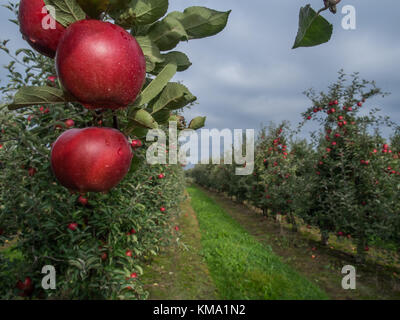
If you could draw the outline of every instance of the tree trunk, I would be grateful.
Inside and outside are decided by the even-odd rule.
[[[321,231],[321,243],[323,246],[327,246],[328,244],[329,237],[329,233],[325,231]]]
[[[289,213],[288,216],[289,221],[292,225],[292,232],[297,232],[298,230],[298,229],[295,217],[294,216],[292,213]]]
[[[366,241],[363,239],[359,239],[357,243],[357,249],[356,262],[361,264],[365,262],[366,258],[366,253],[365,249],[366,245]]]

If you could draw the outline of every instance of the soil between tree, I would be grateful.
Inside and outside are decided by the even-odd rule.
[[[145,283],[145,289],[149,291],[149,300],[217,300],[217,290],[210,276],[208,268],[201,254],[201,234],[196,216],[190,204],[190,199],[188,198],[181,204],[181,209],[182,213],[176,222],[180,229],[182,238],[164,250],[162,254],[153,259],[146,267],[142,281]]]

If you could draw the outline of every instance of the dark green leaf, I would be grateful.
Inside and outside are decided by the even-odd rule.
[[[206,117],[196,117],[191,121],[189,125],[189,129],[191,129],[196,130],[201,128],[204,127],[206,119]]]
[[[166,14],[168,7],[168,0],[131,0],[126,9],[122,11],[120,15],[117,19],[117,23],[127,27],[137,25],[145,25],[153,23],[158,20]]]
[[[150,29],[148,34],[151,40],[153,40],[162,51],[171,50],[176,47],[179,42],[182,41],[188,40],[189,38],[181,22],[176,19],[168,16],[160,21],[154,24]]]
[[[160,93],[170,80],[175,74],[177,70],[176,64],[170,62],[159,74],[142,92],[134,104],[135,107],[144,105],[148,103],[152,100]]]
[[[168,17],[172,17],[176,19],[181,22],[187,33],[190,39],[198,39],[212,36],[219,33],[226,27],[229,16],[232,11],[222,12],[214,10],[205,7],[195,6],[185,9],[183,13],[175,11],[169,14]]]
[[[136,110],[133,114],[129,116],[129,123],[130,121],[129,127],[138,126],[140,127],[153,129],[158,127],[157,123],[152,116],[148,112],[143,109],[138,109],[140,110]]]
[[[146,60],[146,71],[149,72],[153,71],[157,63],[160,63],[164,61],[164,59],[160,52],[159,48],[157,46],[152,40],[147,37],[136,37],[136,39],[141,47],[145,56]]]
[[[12,103],[8,105],[9,110],[16,110],[28,106],[42,104],[53,104],[71,102],[75,102],[75,99],[61,90],[53,87],[44,86],[42,87],[23,87],[15,94],[14,99]]]
[[[67,27],[71,24],[76,21],[82,20],[86,18],[86,15],[82,8],[79,5],[76,0],[44,0],[45,4],[51,6],[55,7],[55,17],[52,17],[58,22],[65,27]]]
[[[172,110],[179,109],[195,101],[196,97],[191,94],[187,87],[181,84],[172,82],[167,84],[161,94],[152,105],[153,114],[165,108]]]
[[[294,44],[292,48],[293,49],[300,47],[309,47],[318,45],[329,41],[332,35],[333,27],[326,19],[319,15],[312,9],[310,5],[301,8],[299,16],[299,27],[297,36]]]
[[[169,63],[173,62],[176,63],[177,67],[177,71],[181,72],[187,70],[192,64],[186,54],[183,53],[178,51],[173,51],[166,54],[162,54],[161,56],[164,60],[160,63],[157,63],[155,70],[154,68],[154,73],[157,74]]]

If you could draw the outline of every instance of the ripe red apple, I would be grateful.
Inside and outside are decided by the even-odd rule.
[[[77,229],[78,225],[77,223],[71,223],[68,225],[68,229],[72,231],[75,231]]]
[[[61,39],[57,50],[56,61],[57,74],[64,88],[88,109],[104,108],[115,109],[124,108],[135,101],[144,83],[146,72],[146,62],[141,48],[134,37],[122,28],[113,24],[96,20],[81,20],[70,25]]]
[[[55,21],[55,29],[50,28],[46,29],[44,27],[50,27],[48,22],[50,18],[47,11],[42,9],[45,5],[44,0],[21,0],[19,6],[19,16],[18,16],[20,27],[20,32],[22,33],[23,37],[29,44],[33,48],[42,54],[51,58],[55,57],[57,47],[65,29],[62,25]]]
[[[126,256],[128,257],[132,257],[133,256],[133,252],[131,250],[127,250],[129,251],[126,251]]]
[[[48,82],[49,80],[52,84],[53,83],[56,81],[57,77],[55,76],[48,76],[47,80],[48,78]]]
[[[88,203],[88,199],[82,196],[79,196],[78,199],[78,201],[81,205],[86,206]]]
[[[54,174],[60,183],[67,188],[73,191],[78,191],[82,193],[91,192],[104,192],[109,190],[116,186],[125,176],[128,173],[133,155],[132,151],[127,139],[120,131],[110,128],[103,128],[91,127],[83,129],[70,129],[66,131],[57,139],[52,148],[51,157],[51,163]]]
[[[141,140],[135,139],[137,140],[133,140],[131,144],[132,147],[136,149],[137,148],[141,147],[142,145],[142,144]]]
[[[101,257],[102,261],[103,261],[107,260],[108,256],[107,253],[102,253]]]
[[[69,119],[64,122],[64,123],[67,128],[69,128],[73,127],[75,123],[74,122],[72,119]]]
[[[159,173],[158,178],[161,179],[165,178],[165,175],[164,174],[160,174]]]
[[[160,210],[161,212],[165,212],[167,210],[163,207],[161,207]]]
[[[131,279],[137,278],[137,273],[132,273],[130,276]]]
[[[36,169],[31,167],[31,168],[28,169],[28,172],[29,176],[33,177],[37,172],[37,170]]]

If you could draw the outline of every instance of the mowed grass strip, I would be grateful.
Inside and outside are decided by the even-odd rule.
[[[204,255],[211,275],[218,290],[221,299],[237,300],[246,299],[258,300],[263,299],[295,300],[310,299],[328,299],[327,295],[319,288],[287,265],[283,263],[279,257],[273,253],[271,248],[262,244],[255,239],[218,205],[203,192],[195,187],[189,187],[188,192],[191,197],[191,204],[197,215],[201,232],[201,241]]]

